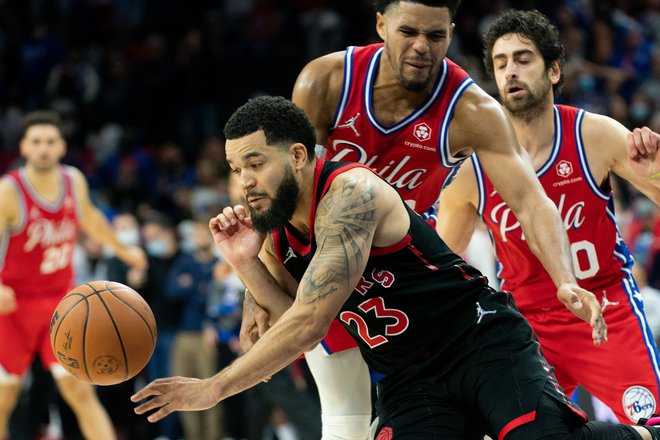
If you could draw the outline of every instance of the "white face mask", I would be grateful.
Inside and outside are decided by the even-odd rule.
[[[140,240],[140,235],[138,229],[129,229],[125,230],[118,231],[116,235],[119,242],[126,246],[134,246],[139,244]]]

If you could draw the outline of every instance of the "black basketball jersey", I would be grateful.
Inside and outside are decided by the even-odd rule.
[[[418,361],[436,358],[447,368],[459,358],[464,349],[464,341],[460,341],[463,330],[473,325],[477,316],[475,302],[484,295],[492,292],[483,276],[450,250],[432,227],[408,207],[410,227],[407,235],[399,242],[385,248],[372,248],[367,264],[360,281],[340,311],[337,317],[356,340],[366,361],[371,368],[384,375],[393,375]],[[316,251],[314,228],[316,208],[337,174],[357,167],[368,168],[356,163],[331,162],[317,159],[310,229],[310,236],[304,237],[290,225],[272,232],[276,256],[299,282]]]

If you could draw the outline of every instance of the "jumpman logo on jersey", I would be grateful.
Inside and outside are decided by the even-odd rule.
[[[619,305],[619,302],[612,302],[607,299],[606,295],[606,291],[603,291],[603,296],[601,304],[601,311],[604,312],[607,307],[610,306],[615,306]]]
[[[282,264],[286,264],[291,258],[296,258],[297,256],[291,247],[289,247],[286,254],[285,259]]]
[[[477,310],[477,315],[478,319],[477,320],[477,324],[479,324],[484,316],[490,314],[494,314],[497,312],[494,310],[490,311],[482,309],[482,308],[479,303],[480,302],[476,302]]]
[[[360,135],[358,131],[355,126],[355,123],[357,119],[360,115],[360,113],[357,113],[357,114],[350,118],[343,124],[338,126],[337,128],[350,128],[354,131],[355,135],[359,137]]]

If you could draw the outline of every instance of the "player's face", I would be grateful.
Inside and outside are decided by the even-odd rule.
[[[559,70],[555,64],[547,69],[543,58],[533,42],[518,34],[506,34],[495,42],[492,52],[493,70],[502,103],[512,116],[530,119],[536,115],[547,105],[552,105],[552,85],[559,80]]]
[[[402,1],[386,10],[385,14],[377,14],[377,30],[384,42],[384,48],[386,59],[394,73],[397,80],[403,87],[412,92],[421,92],[433,86],[450,43],[454,26],[451,22],[451,16],[448,7],[432,7],[416,3]]]
[[[242,138],[226,141],[226,156],[232,170],[231,184],[236,185],[241,192],[246,201],[254,227],[261,232],[267,232],[285,225],[292,217],[295,211],[300,190],[291,165],[287,160],[288,156],[279,148],[267,145],[263,131],[258,131]]]
[[[28,128],[23,139],[21,141],[20,147],[22,156],[26,159],[27,165],[36,171],[48,171],[58,166],[59,162],[64,155],[66,150],[66,145],[57,127],[46,124],[41,125],[34,125]]]

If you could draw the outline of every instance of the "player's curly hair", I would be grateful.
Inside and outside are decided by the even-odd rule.
[[[462,0],[374,0],[374,4],[376,11],[382,14],[392,5],[397,4],[403,1],[413,3],[418,3],[426,6],[435,7],[446,7],[449,9],[451,17],[453,18]]]
[[[49,110],[36,110],[25,115],[22,122],[22,132],[24,137],[30,127],[37,125],[50,125],[56,127],[61,134],[62,128],[62,120],[57,112]]]
[[[267,144],[287,149],[294,143],[302,143],[306,147],[310,161],[314,158],[314,151],[316,143],[315,129],[303,111],[289,100],[278,96],[262,96],[251,99],[240,107],[231,115],[224,128],[225,139],[237,139],[248,135],[260,130],[264,131]]]
[[[493,78],[493,67],[492,52],[495,42],[505,34],[519,34],[532,42],[537,48],[543,57],[546,69],[555,61],[559,61],[561,75],[558,83],[553,85],[553,90],[556,95],[560,93],[564,82],[563,67],[565,56],[564,47],[561,42],[557,28],[549,21],[547,17],[536,10],[527,11],[511,10],[502,14],[495,22],[484,37],[484,65],[488,74]]]

